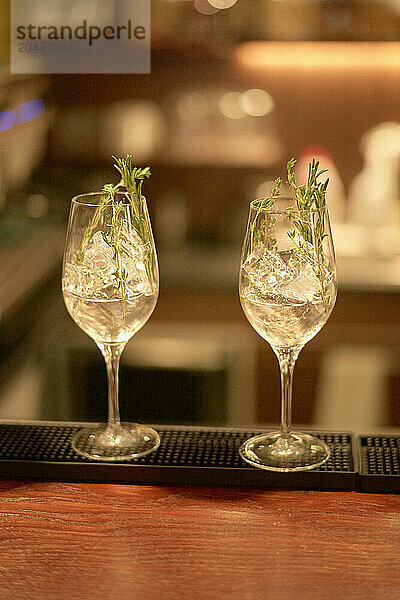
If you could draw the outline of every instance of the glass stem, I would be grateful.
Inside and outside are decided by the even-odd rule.
[[[291,429],[292,390],[293,374],[295,363],[301,349],[298,347],[290,347],[292,348],[277,349],[276,353],[279,361],[281,378],[281,437],[286,440],[290,437]]]
[[[107,430],[110,431],[120,425],[119,402],[119,370],[120,358],[125,345],[126,344],[101,344],[99,346],[105,360],[107,372],[108,388],[108,415]]]

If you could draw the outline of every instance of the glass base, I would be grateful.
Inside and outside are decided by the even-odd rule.
[[[131,423],[122,423],[113,427],[105,425],[89,427],[81,430],[71,439],[71,446],[75,452],[84,457],[91,460],[108,461],[108,462],[126,460],[144,456],[157,449],[160,444],[160,438],[157,432],[148,426]]]
[[[284,472],[309,470],[317,467],[323,464],[330,457],[330,451],[326,444],[318,438],[305,434],[292,432],[288,438],[283,438],[280,433],[263,434],[249,439],[239,449],[240,456],[248,463],[256,467],[268,470]]]

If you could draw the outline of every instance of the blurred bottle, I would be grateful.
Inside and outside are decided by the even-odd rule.
[[[381,255],[392,255],[400,251],[399,237],[400,223],[400,123],[392,122],[379,124],[368,131],[361,137],[360,148],[363,155],[363,168],[354,178],[349,188],[349,217],[352,221],[370,229],[371,251]]]

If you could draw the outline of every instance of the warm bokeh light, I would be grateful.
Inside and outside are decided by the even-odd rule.
[[[395,42],[257,42],[247,42],[239,45],[236,51],[236,59],[242,66],[255,68],[288,66],[297,67],[344,67],[348,68],[357,67],[400,67],[400,52],[399,45]]]
[[[137,160],[149,160],[157,145],[161,144],[166,130],[165,118],[158,105],[150,101],[133,101],[127,100],[112,104],[104,111],[102,133],[101,137],[103,141],[102,146],[104,155],[109,156],[112,147],[116,153],[120,155],[132,153]]]
[[[241,105],[241,101],[242,93],[233,91],[232,92],[228,92],[222,95],[218,102],[218,106],[222,114],[226,117],[230,119],[239,119],[246,115]]]
[[[189,120],[200,118],[204,116],[208,113],[209,109],[209,105],[206,97],[198,92],[194,91],[181,95],[177,104],[177,111],[179,115],[182,119]]]
[[[209,4],[214,7],[218,9],[226,9],[231,7],[238,1],[236,0],[208,0]]]
[[[216,8],[212,6],[211,5],[208,1],[209,0],[195,0],[194,3],[194,9],[201,14],[207,15],[211,15],[216,13],[219,12],[219,8]]]
[[[239,102],[241,107],[247,115],[259,117],[264,116],[272,112],[275,106],[273,98],[267,91],[260,89],[249,89],[241,95]]]
[[[360,147],[364,155],[366,161],[370,164],[374,164],[396,160],[400,160],[400,123],[396,122],[387,122],[378,124],[365,133],[360,140]]]

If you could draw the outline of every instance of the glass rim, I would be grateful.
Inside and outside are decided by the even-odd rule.
[[[271,207],[272,208],[264,207],[261,208],[257,205],[265,199],[265,197],[261,197],[255,199],[250,202],[250,208],[262,212],[266,212],[272,215],[282,215],[287,216],[287,209],[277,210],[275,206]],[[295,209],[292,214],[299,215],[299,211],[295,205],[295,199],[290,196],[272,196],[266,198],[270,199],[279,200],[289,200],[293,201],[293,205]],[[327,204],[323,209],[316,208],[308,209],[304,209],[304,212],[311,214],[319,213],[322,210],[327,213],[328,208]]]
[[[100,191],[101,192],[90,192],[77,195],[72,198],[71,203],[82,206],[88,206],[97,207],[100,205],[100,201],[94,202],[84,202],[81,200],[90,197],[104,197],[108,193]],[[115,194],[117,196],[123,196],[127,200],[124,204],[127,206],[131,205],[126,196],[126,192],[120,191],[116,191]],[[146,200],[145,196],[141,195],[141,199],[145,201]]]

